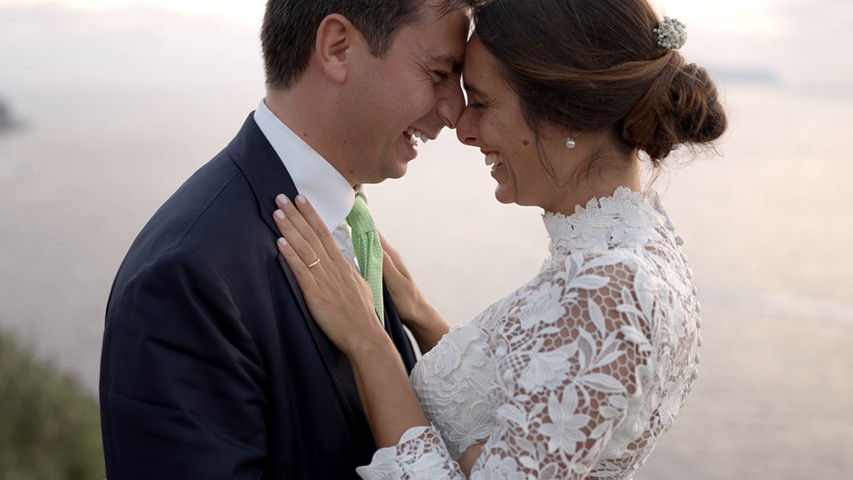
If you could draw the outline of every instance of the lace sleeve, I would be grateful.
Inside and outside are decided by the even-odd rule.
[[[572,256],[545,268],[513,306],[499,328],[493,345],[496,362],[499,404],[496,414],[497,424],[473,469],[471,479],[492,478],[491,472],[502,472],[502,478],[584,479],[596,464],[615,427],[625,421],[632,404],[640,403],[653,353],[651,319],[658,307],[652,285],[656,283],[622,255],[605,254],[591,257]],[[641,436],[644,426],[638,417],[634,439]]]
[[[374,455],[370,466],[360,467],[356,470],[360,477],[365,480],[429,480],[434,479],[465,480],[465,476],[456,462],[452,460],[441,437],[433,427],[413,427],[405,432],[396,446],[379,449]]]
[[[661,311],[660,296],[666,289],[636,266],[634,259],[612,253],[587,257],[571,256],[546,266],[534,280],[517,292],[503,318],[496,318],[489,348],[496,374],[492,394],[496,399],[495,424],[472,471],[471,479],[584,479],[596,464],[615,427],[625,423],[629,411],[640,412],[644,390],[650,381],[653,356],[651,323]],[[434,427],[416,427],[408,431],[396,446],[378,450],[370,466],[359,468],[358,473],[365,479],[465,479]],[[630,436],[639,440],[649,419],[636,414]]]

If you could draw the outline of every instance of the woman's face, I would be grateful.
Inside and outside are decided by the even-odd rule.
[[[520,98],[498,72],[496,60],[474,33],[468,44],[464,62],[463,81],[468,98],[468,102],[457,127],[457,136],[463,144],[479,147],[486,158],[486,164],[492,167],[491,175],[497,182],[495,197],[502,203],[516,203],[520,205],[539,206],[549,211],[559,211],[559,203],[565,196],[546,171],[540,158],[542,152],[556,168],[561,161],[556,173],[560,179],[565,172],[565,134],[561,137],[555,132],[540,131],[541,149],[537,149],[537,138],[523,117]]]

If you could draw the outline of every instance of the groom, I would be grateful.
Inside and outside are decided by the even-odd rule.
[[[100,381],[103,436],[108,479],[353,479],[355,466],[369,463],[375,447],[359,398],[349,362],[313,324],[294,277],[276,251],[277,230],[272,220],[275,194],[306,194],[347,253],[352,250],[345,219],[354,203],[354,186],[401,177],[417,154],[418,138],[434,138],[444,126],[453,128],[464,106],[459,79],[468,27],[469,0],[268,0],[261,36],[268,88],[267,95],[226,148],[191,177],[153,216],[131,247],[115,279],[107,308]],[[385,325],[410,369],[416,359],[386,289]]]

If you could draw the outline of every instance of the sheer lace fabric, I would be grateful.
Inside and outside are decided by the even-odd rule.
[[[364,479],[404,479],[465,478],[456,461],[468,447],[483,442],[483,451],[473,468],[471,479],[629,479],[651,452],[657,438],[672,425],[697,373],[699,334],[699,307],[679,239],[656,194],[645,196],[620,187],[611,197],[594,200],[571,216],[547,213],[543,218],[551,239],[549,247],[551,255],[536,277],[477,316],[470,324],[456,327],[416,365],[411,379],[431,426],[411,428],[395,447],[380,449],[369,466],[357,469]]]

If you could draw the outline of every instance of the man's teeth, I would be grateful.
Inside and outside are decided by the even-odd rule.
[[[502,155],[495,153],[488,153],[485,158],[485,164],[488,166],[492,166],[492,169],[502,166],[503,164]]]
[[[425,143],[430,140],[425,134],[413,128],[409,128],[406,133],[409,135],[410,139],[409,139],[411,144],[417,146],[419,141]]]

